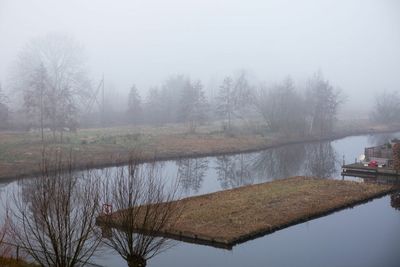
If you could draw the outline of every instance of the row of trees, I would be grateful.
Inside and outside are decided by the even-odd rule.
[[[298,133],[303,134],[315,134],[323,136],[332,132],[339,105],[344,102],[344,97],[341,91],[332,86],[329,81],[323,79],[322,74],[318,73],[309,79],[306,85],[305,93],[301,93],[296,89],[292,80],[289,77],[280,83],[270,87],[261,87],[256,94],[255,101],[255,106],[263,118],[269,129],[275,132],[280,132],[284,134]]]
[[[234,78],[227,76],[219,87],[217,96],[213,99],[206,98],[203,84],[199,81],[192,81],[183,75],[173,76],[166,80],[160,88],[154,87],[150,89],[144,102],[136,86],[132,86],[128,96],[126,116],[129,122],[134,124],[145,123],[152,124],[175,123],[186,123],[190,131],[195,131],[197,126],[213,119],[222,120],[225,129],[230,131],[234,120],[258,116],[262,118],[270,131],[288,134],[294,133],[323,135],[332,132],[339,105],[343,102],[343,95],[319,74],[314,75],[307,83],[305,93],[301,93],[290,78],[271,86],[262,85],[256,86],[250,83],[244,72]],[[83,73],[77,59],[73,53],[67,67],[63,67],[63,61],[57,58],[58,52],[48,56],[54,59],[55,63],[44,63],[49,61],[44,56],[34,60],[34,53],[30,50],[20,58],[16,75],[24,78],[20,79],[13,85],[23,94],[23,101],[24,111],[30,122],[32,127],[41,129],[42,137],[45,128],[50,128],[55,139],[58,131],[62,137],[63,131],[77,129],[80,111],[90,96],[90,82]],[[0,96],[0,119],[4,122],[7,118],[7,108],[3,103],[5,98]],[[378,102],[378,109],[384,108],[395,109],[395,105],[383,105]],[[39,63],[33,64],[24,64],[31,61]]]
[[[344,99],[343,94],[319,73],[309,79],[302,90],[297,89],[290,77],[274,85],[256,84],[251,82],[245,72],[225,77],[219,86],[214,87],[218,92],[215,97],[207,99],[204,86],[200,81],[193,81],[182,75],[171,76],[159,87],[151,87],[143,100],[137,88],[133,85],[128,96],[126,113],[105,114],[104,101],[98,104],[102,109],[103,117],[112,117],[108,121],[157,124],[170,123],[186,123],[190,131],[195,131],[198,125],[211,120],[222,120],[225,129],[231,130],[233,122],[237,119],[263,117],[266,126],[270,131],[288,134],[295,133],[325,135],[332,131],[338,110]],[[31,127],[41,129],[42,137],[44,129],[50,129],[55,140],[58,132],[61,137],[65,130],[75,130],[94,102],[101,102],[96,96],[98,89],[93,88],[88,76],[82,47],[71,38],[67,36],[53,34],[31,41],[20,53],[12,72],[11,87],[22,96],[23,112]],[[370,118],[384,122],[398,122],[398,113],[400,98],[397,93],[385,93],[377,99],[376,106]],[[0,87],[0,122],[3,127],[9,113]]]
[[[233,121],[239,118],[247,118],[261,115],[270,131],[288,133],[294,132],[327,134],[332,130],[338,106],[342,101],[340,91],[335,89],[318,74],[309,80],[305,96],[295,88],[293,81],[287,79],[281,83],[268,87],[264,85],[258,86],[251,83],[244,71],[237,75],[225,77],[219,87],[217,96],[213,99],[206,99],[204,87],[201,81],[193,81],[182,75],[172,76],[163,83],[161,87],[152,87],[143,102],[137,88],[133,85],[129,93],[127,115],[130,123],[148,123],[152,124],[173,123],[186,123],[190,131],[195,131],[198,125],[214,118],[223,121],[225,130],[231,130]],[[12,83],[13,90],[21,93],[24,113],[32,128],[40,128],[43,139],[45,129],[50,129],[55,140],[58,132],[62,138],[64,130],[74,131],[77,127],[78,123],[84,112],[93,101],[93,91],[87,73],[81,46],[68,36],[49,35],[44,38],[35,39],[20,53],[13,72]],[[118,121],[124,121],[124,118],[114,118]],[[102,113],[106,112],[103,105]],[[6,110],[1,105],[0,110]]]
[[[203,87],[200,81],[193,82],[188,78],[181,76],[172,77],[165,82],[161,89],[155,88],[150,89],[147,98],[143,103],[136,87],[132,87],[129,95],[128,106],[128,114],[132,118],[131,122],[163,123],[174,122],[180,122],[187,123],[191,131],[195,131],[197,125],[203,123],[210,118],[222,119],[225,130],[231,130],[233,120],[261,116],[270,131],[288,134],[293,133],[326,135],[332,131],[339,105],[344,101],[341,91],[335,88],[319,74],[314,75],[307,83],[305,93],[301,93],[295,86],[293,81],[289,78],[277,84],[270,86],[263,85],[257,86],[251,84],[244,72],[234,78],[229,76],[225,78],[219,88],[216,98],[207,101]]]
[[[399,92],[394,91],[392,92],[385,91],[379,95],[376,99],[375,107],[371,115],[371,119],[376,122],[387,123],[400,123],[400,97]]]
[[[156,87],[150,88],[144,102],[141,98],[136,87],[132,86],[128,99],[128,108],[127,113],[133,123],[137,122],[158,124],[167,123],[186,123],[191,131],[195,131],[197,126],[209,120],[216,115],[226,119],[227,127],[230,128],[232,120],[243,110],[241,109],[250,103],[250,86],[244,72],[236,79],[227,76],[220,87],[219,95],[213,100],[207,100],[203,84],[199,81],[191,81],[189,78],[182,75],[172,76],[166,80],[160,88]]]
[[[143,103],[135,85],[131,87],[128,98],[128,109],[127,114],[131,123],[151,123],[155,124],[184,122],[187,123],[190,130],[194,131],[199,123],[203,123],[207,117],[208,107],[203,86],[200,81],[192,81],[182,75],[171,77],[160,88],[154,87],[150,89],[145,103]]]

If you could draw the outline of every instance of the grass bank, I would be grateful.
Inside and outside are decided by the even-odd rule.
[[[364,202],[376,197],[384,195],[394,190],[393,186],[314,178],[300,177],[294,177],[286,179],[238,188],[179,200],[177,205],[182,205],[183,211],[176,223],[157,234],[196,243],[203,243],[219,247],[230,248],[235,244],[299,223],[348,207]],[[124,227],[118,224],[118,213],[125,211],[117,211],[113,216],[114,227]]]
[[[18,260],[10,258],[6,258],[0,257],[0,266],[5,267],[39,267],[39,265],[31,263],[28,263],[22,260]]]
[[[229,134],[221,132],[219,125],[207,125],[200,127],[196,133],[188,133],[186,127],[182,125],[127,127],[120,127],[96,129],[83,129],[75,133],[64,134],[63,142],[49,142],[45,145],[48,151],[61,151],[66,155],[72,152],[74,156],[77,168],[94,167],[106,167],[124,163],[128,161],[130,153],[133,149],[140,150],[143,162],[154,159],[160,160],[175,159],[183,157],[191,157],[210,156],[231,153],[250,152],[288,144],[312,141],[335,139],[347,136],[396,131],[400,130],[400,126],[392,126],[372,125],[364,120],[340,121],[334,133],[322,138],[314,136],[282,136],[260,130],[257,122],[242,125]],[[14,178],[21,176],[31,175],[39,171],[39,166],[42,153],[42,145],[39,133],[31,132],[0,132],[0,179]],[[50,133],[48,133],[48,140],[51,140]]]

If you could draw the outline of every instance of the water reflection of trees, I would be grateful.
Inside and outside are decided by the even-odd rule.
[[[331,142],[320,142],[318,143],[311,143],[306,146],[307,155],[307,159],[305,163],[305,174],[308,176],[314,176],[323,178],[334,177],[338,170],[338,163],[337,154],[332,145]]]
[[[223,189],[231,188],[259,182],[299,175],[315,176],[324,178],[328,177],[332,177],[338,172],[338,164],[337,155],[333,147],[330,142],[322,142],[318,143],[309,143],[290,145],[265,150],[258,153],[234,155],[235,156],[222,156],[216,158],[216,169],[219,181]]]
[[[251,165],[250,159],[248,155],[242,154],[238,155],[230,156],[221,156],[216,158],[216,164],[217,178],[221,185],[223,189],[233,188],[254,183],[254,178],[251,174]]]
[[[261,181],[269,180],[267,178],[282,178],[292,176],[298,174],[305,159],[306,153],[305,144],[297,144],[295,145],[290,145],[266,150],[259,153],[255,156],[253,162],[253,166],[254,170]]]
[[[184,191],[188,194],[193,190],[193,193],[197,193],[201,187],[204,177],[208,168],[209,161],[205,158],[199,158],[195,159],[182,159],[176,162],[178,169],[178,177],[180,184]]]
[[[396,209],[400,211],[400,191],[397,192],[392,194],[391,197],[391,206]]]

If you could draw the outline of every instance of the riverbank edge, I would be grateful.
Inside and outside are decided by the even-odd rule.
[[[241,146],[236,148],[219,151],[213,151],[212,147],[208,148],[208,150],[200,152],[196,151],[190,151],[168,152],[158,153],[154,152],[150,154],[139,153],[139,159],[136,154],[135,160],[141,163],[160,161],[179,160],[185,158],[197,158],[236,154],[241,153],[249,153],[256,152],[268,149],[282,147],[282,146],[325,141],[331,141],[353,136],[377,134],[392,133],[400,131],[400,125],[393,125],[389,126],[375,128],[373,127],[365,127],[364,129],[336,132],[324,137],[310,136],[291,138],[286,138],[276,139],[271,142],[267,142],[267,138],[255,146],[243,147]],[[121,166],[128,164],[130,160],[130,151],[125,151],[124,155],[119,154],[105,161],[91,162],[74,162],[73,166],[73,170],[98,169]],[[40,175],[39,164],[37,170],[31,169],[16,169],[14,174],[4,175],[0,173],[0,181],[5,182],[24,178],[32,176]],[[237,141],[241,141],[239,137]]]

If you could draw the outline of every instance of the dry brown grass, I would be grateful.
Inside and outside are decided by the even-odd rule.
[[[258,235],[264,234],[338,210],[385,194],[393,190],[391,186],[314,178],[298,177],[294,177],[256,185],[248,186],[180,200],[178,204],[183,205],[183,211],[176,223],[161,234],[177,238],[190,239],[194,242],[199,241],[206,241],[230,245],[249,239]]]
[[[138,127],[121,127],[98,129],[84,129],[74,133],[65,134],[63,143],[47,143],[47,150],[52,151],[56,150],[63,151],[66,156],[72,151],[76,159],[76,168],[95,167],[104,167],[111,166],[128,161],[130,152],[134,149],[141,150],[141,156],[143,161],[151,160],[155,158],[161,160],[178,158],[188,156],[209,156],[227,153],[236,153],[254,151],[291,143],[319,140],[314,136],[302,137],[281,137],[271,134],[264,134],[254,133],[246,127],[234,134],[225,134],[220,132],[216,126],[204,126],[196,133],[187,133],[187,129],[181,125],[170,125],[161,127],[152,127],[148,126]],[[42,150],[39,133],[12,133],[0,132],[0,178],[12,178],[22,175],[30,175],[38,171]],[[325,139],[332,139],[352,135],[400,130],[400,127],[391,127],[373,126],[367,123],[357,124],[353,122],[353,127],[348,124],[341,123],[338,127],[337,132]]]
[[[39,265],[31,263],[28,263],[22,260],[18,260],[10,258],[4,258],[0,257],[0,266],[5,267],[39,267]]]

